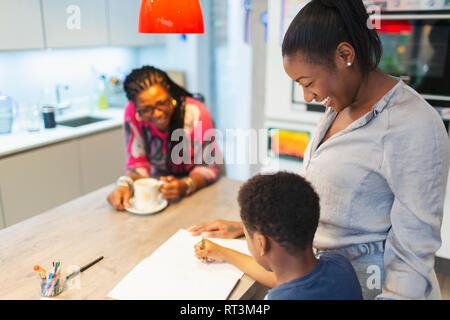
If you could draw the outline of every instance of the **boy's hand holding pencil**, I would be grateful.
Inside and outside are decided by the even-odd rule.
[[[195,253],[196,257],[201,260],[205,262],[211,262],[215,261],[220,262],[224,261],[223,254],[224,250],[228,249],[226,248],[225,248],[213,242],[206,239],[202,239],[201,241],[194,245]]]

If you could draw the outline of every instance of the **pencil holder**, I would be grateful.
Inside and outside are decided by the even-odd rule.
[[[52,279],[40,279],[40,295],[42,296],[49,297],[53,297],[58,295],[63,291],[64,285],[64,281],[60,274],[56,274]]]

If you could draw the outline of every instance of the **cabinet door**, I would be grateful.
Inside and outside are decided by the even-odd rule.
[[[124,136],[122,128],[119,128],[85,137],[79,139],[80,157],[80,161],[82,177],[82,190],[83,194],[88,193],[106,185],[110,184],[116,181],[119,176],[124,175],[126,158],[125,157]]]
[[[78,144],[76,140],[61,143],[14,155],[0,160],[1,193],[6,227],[62,204],[81,195]]]
[[[41,6],[39,0],[0,0],[0,50],[31,49],[37,49],[44,48],[43,32],[41,16]]]
[[[164,43],[165,36],[161,34],[142,34],[138,33],[138,20],[141,0],[108,0],[110,39],[110,45],[139,46],[144,46]]]
[[[42,0],[43,8],[43,15],[45,28],[46,46],[51,48],[66,47],[93,46],[100,46],[107,45],[107,38],[106,0]]]

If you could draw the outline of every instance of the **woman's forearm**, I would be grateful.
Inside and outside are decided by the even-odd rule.
[[[206,180],[205,179],[202,175],[195,173],[191,174],[189,176],[193,181],[195,185],[195,191],[196,191],[203,188],[206,184]]]
[[[223,259],[228,262],[232,264],[241,270],[253,279],[258,282],[270,288],[276,287],[276,279],[274,273],[266,270],[254,260],[254,258],[250,256],[228,248],[223,248],[222,255]]]

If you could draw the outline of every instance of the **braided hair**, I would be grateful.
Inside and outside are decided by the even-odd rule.
[[[170,138],[175,130],[184,128],[185,106],[185,100],[186,96],[190,97],[194,96],[191,93],[171,80],[167,73],[152,66],[147,65],[137,69],[133,69],[131,73],[126,78],[124,82],[124,87],[128,100],[133,102],[136,107],[136,98],[140,93],[148,89],[152,86],[157,84],[167,91],[170,97],[176,101],[176,106],[170,120],[168,133],[169,138],[167,142],[168,146],[168,150],[172,151],[173,145]]]

